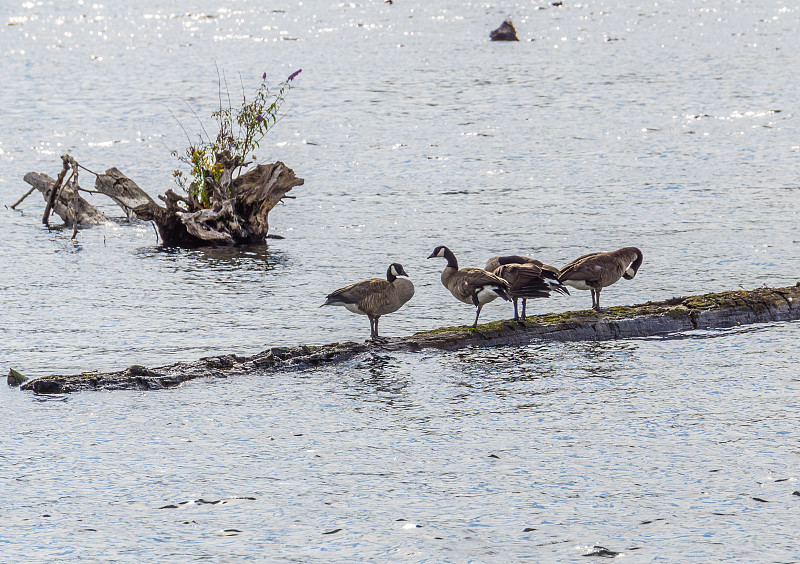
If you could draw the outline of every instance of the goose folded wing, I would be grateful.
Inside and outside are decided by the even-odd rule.
[[[327,298],[343,303],[358,304],[371,295],[385,291],[389,287],[390,283],[385,279],[374,278],[355,283],[339,289],[330,294]]]

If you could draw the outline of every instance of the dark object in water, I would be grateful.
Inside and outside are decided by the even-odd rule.
[[[514,25],[508,18],[496,29],[490,32],[490,41],[519,41]]]
[[[592,552],[582,555],[592,557],[596,556],[610,558],[614,558],[621,553],[611,550],[604,547],[595,545]]]
[[[20,373],[12,368],[13,369],[9,369],[9,373],[7,379],[7,384],[12,387],[17,387],[26,382],[29,378]]]

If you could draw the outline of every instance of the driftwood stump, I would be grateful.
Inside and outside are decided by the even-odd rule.
[[[128,218],[154,222],[158,229],[163,245],[191,248],[219,244],[228,245],[261,243],[267,238],[269,228],[268,213],[284,199],[292,188],[303,184],[305,180],[296,177],[293,171],[281,162],[256,167],[234,178],[234,172],[244,166],[238,160],[230,159],[226,153],[216,156],[224,170],[217,180],[210,173],[204,178],[211,197],[205,204],[192,194],[182,196],[169,189],[158,198],[165,204],[160,205],[140,188],[135,182],[113,167],[96,176],[95,191],[111,198],[122,208]],[[78,164],[67,155],[61,157],[65,168],[56,180],[44,174],[31,172],[23,179],[42,193],[48,204],[45,216],[49,216],[50,207],[66,224],[78,224],[95,225],[109,222],[108,218],[77,194],[77,182],[64,182],[68,164],[76,170]]]

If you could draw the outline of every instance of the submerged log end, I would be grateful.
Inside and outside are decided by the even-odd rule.
[[[29,380],[29,378],[17,371],[11,368],[7,377],[7,385],[13,387],[17,387]]]

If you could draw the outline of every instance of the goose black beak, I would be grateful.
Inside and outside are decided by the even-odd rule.
[[[433,253],[431,255],[426,258],[428,259],[435,258],[437,254]]]

